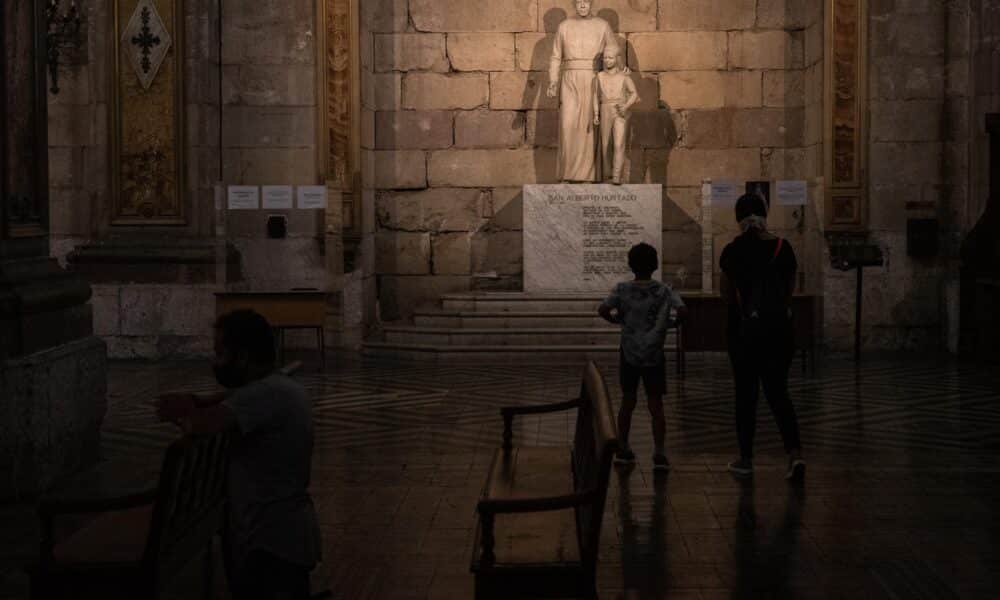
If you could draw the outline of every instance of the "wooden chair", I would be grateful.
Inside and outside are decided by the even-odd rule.
[[[36,600],[55,598],[100,598],[157,599],[163,584],[182,570],[192,557],[205,553],[204,594],[209,597],[212,590],[213,565],[212,542],[224,519],[229,437],[227,433],[209,436],[184,437],[173,442],[166,451],[157,486],[116,495],[106,493],[93,495],[87,489],[53,494],[42,499],[39,509],[42,529],[41,557],[38,565],[32,569],[32,598]],[[97,517],[63,540],[54,540],[54,521],[58,515],[97,513]]]
[[[549,405],[507,407],[500,410],[504,421],[503,445],[495,455],[478,505],[479,521],[475,537],[471,570],[475,575],[476,598],[512,599],[522,597],[555,597],[596,598],[596,569],[602,522],[613,457],[619,446],[612,410],[604,378],[595,364],[591,362],[586,365],[579,399]],[[577,409],[576,427],[572,447],[527,447],[513,445],[513,418],[518,415],[546,413]]]

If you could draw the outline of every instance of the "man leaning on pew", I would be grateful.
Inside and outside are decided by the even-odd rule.
[[[176,422],[187,432],[200,435],[230,430],[234,435],[230,448],[227,529],[224,544],[230,589],[235,600],[309,599],[309,574],[321,557],[321,539],[314,508],[309,492],[313,438],[311,406],[301,385],[275,368],[275,347],[272,329],[265,318],[252,310],[238,310],[219,317],[215,324],[215,356],[213,367],[216,379],[227,391],[210,397],[173,393],[159,397],[158,414],[161,420]]]

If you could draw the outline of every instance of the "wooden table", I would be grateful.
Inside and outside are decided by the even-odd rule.
[[[325,364],[325,347],[324,330],[327,302],[327,292],[312,290],[291,290],[289,291],[223,292],[216,293],[216,314],[221,315],[238,309],[251,309],[263,315],[276,331],[279,356],[279,362],[283,362],[284,344],[284,331],[288,329],[313,329],[316,333],[317,344],[323,364]]]
[[[727,351],[727,341],[728,306],[719,295],[696,292],[692,293],[681,292],[681,296],[688,308],[690,314],[681,331],[682,338],[681,345],[683,351],[701,352],[706,351]],[[803,368],[809,363],[815,364],[816,349],[820,341],[820,323],[822,323],[822,297],[814,295],[794,295],[792,303],[796,347],[803,353]]]

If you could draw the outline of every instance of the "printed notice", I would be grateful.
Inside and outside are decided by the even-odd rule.
[[[260,208],[259,203],[259,197],[260,191],[257,186],[228,186],[228,201],[227,205],[229,210],[255,210]]]
[[[327,204],[327,190],[325,186],[298,186],[298,209],[325,209]]]
[[[737,182],[725,179],[719,179],[711,181],[711,204],[714,206],[735,206],[737,199]]]
[[[807,204],[807,182],[804,180],[783,180],[776,183],[777,200],[779,205],[790,206],[802,206]]]
[[[293,193],[292,186],[262,186],[262,205],[264,209],[289,209],[293,208]]]

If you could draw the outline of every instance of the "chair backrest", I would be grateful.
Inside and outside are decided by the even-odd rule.
[[[170,572],[203,551],[220,528],[224,514],[226,492],[230,435],[226,432],[203,436],[186,436],[172,442],[166,451],[160,476],[158,497],[154,505],[149,536],[143,560],[156,576]]]
[[[574,487],[577,492],[595,490],[596,494],[592,503],[579,507],[576,512],[577,528],[581,559],[585,567],[592,572],[596,565],[602,522],[614,453],[618,450],[617,430],[609,396],[604,378],[597,366],[591,361],[586,365],[581,386],[581,402],[578,410],[573,447]]]

